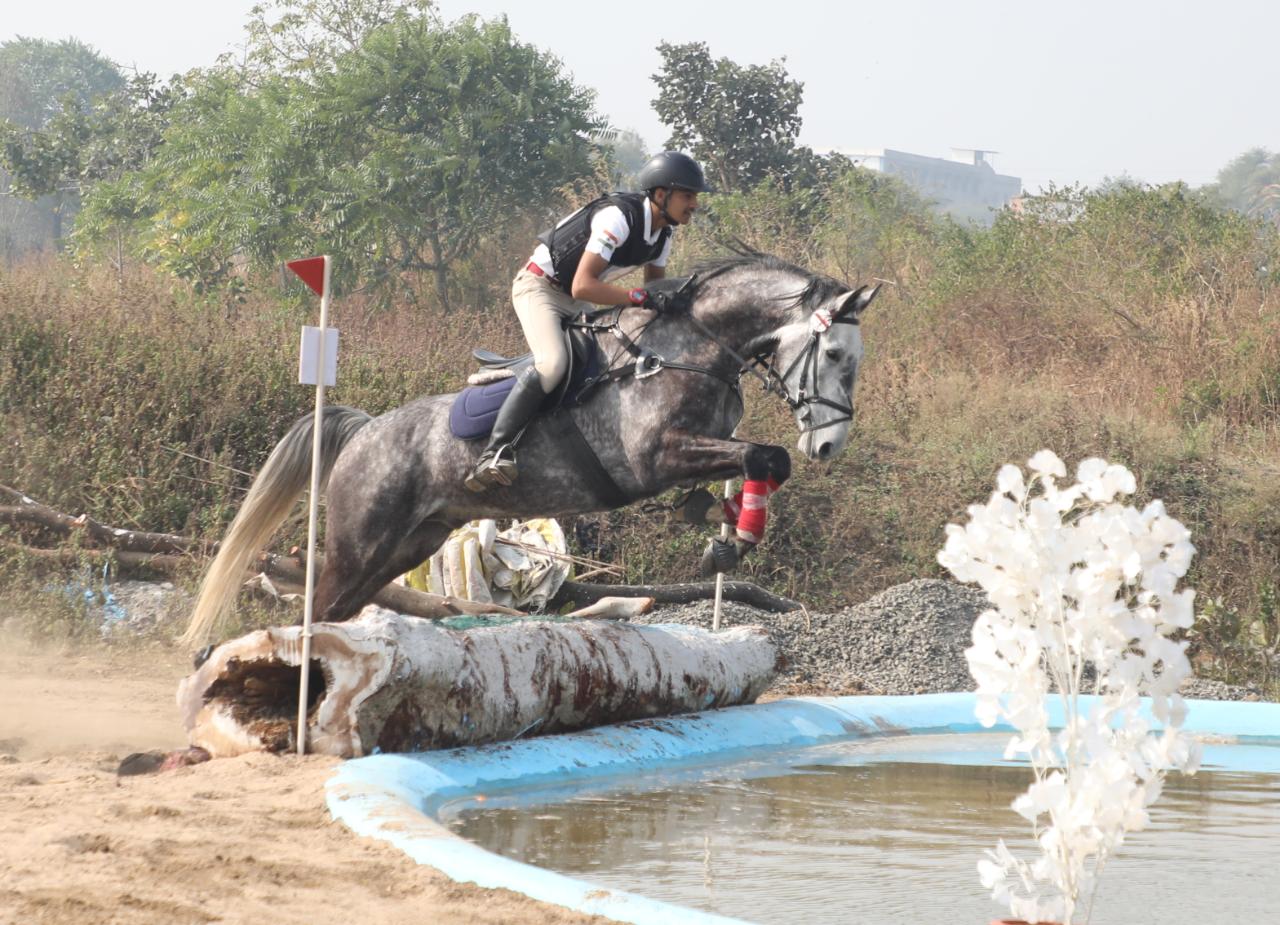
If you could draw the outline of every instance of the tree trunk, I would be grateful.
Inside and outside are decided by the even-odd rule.
[[[437,234],[433,231],[430,235],[429,240],[432,253],[432,269],[437,295],[444,314],[450,314],[451,310],[448,289],[448,278],[446,258],[443,247]]]
[[[62,222],[63,196],[59,193],[55,195],[55,200],[51,212],[51,230],[53,239],[53,243],[55,252],[61,252],[62,248]]]
[[[353,622],[313,626],[308,735],[308,751],[350,757],[381,751],[417,751],[486,743],[753,702],[772,683],[782,656],[763,628],[740,627],[714,634],[690,627],[655,627],[603,622],[559,623],[530,622],[458,632],[381,610],[367,610]],[[196,672],[180,683],[178,698],[191,743],[219,757],[261,750],[279,752],[295,749],[301,644],[299,627],[258,631],[219,646]]]

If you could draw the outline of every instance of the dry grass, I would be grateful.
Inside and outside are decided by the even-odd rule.
[[[1280,267],[1275,241],[1255,228],[1154,193],[1103,201],[1088,218],[1072,223],[1003,219],[990,232],[924,231],[917,216],[908,235],[866,224],[877,236],[863,253],[846,236],[832,252],[830,231],[774,250],[811,255],[815,270],[895,280],[864,322],[868,350],[850,448],[833,466],[797,465],[794,479],[772,504],[769,539],[748,564],[748,577],[819,608],[851,603],[907,579],[941,574],[934,560],[945,526],[990,492],[997,467],[1048,446],[1071,464],[1093,454],[1124,463],[1139,475],[1139,504],[1157,496],[1192,529],[1197,547],[1194,586],[1248,615],[1280,584],[1280,304],[1268,266]],[[292,381],[297,328],[315,312],[311,302],[259,290],[229,316],[140,267],[125,275],[49,261],[0,270],[0,479],[57,506],[126,526],[218,536],[231,516],[251,473],[311,398]],[[336,300],[333,320],[342,332],[343,374],[331,400],[378,413],[421,393],[455,390],[470,369],[470,348],[519,349],[521,338],[506,295],[512,273],[523,257],[491,244],[455,275],[461,308],[448,315],[430,306],[380,311],[356,296]],[[662,516],[630,510],[573,519],[567,531],[584,553],[621,563],[632,582],[692,579],[704,535],[666,524]],[[797,432],[785,409],[751,391],[742,436],[792,447]],[[708,237],[691,234],[682,253],[687,262],[712,249]]]

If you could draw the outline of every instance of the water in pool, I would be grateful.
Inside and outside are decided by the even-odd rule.
[[[453,805],[444,814],[453,831],[496,853],[606,886],[758,923],[854,923],[869,925],[931,922],[981,925],[1007,912],[988,898],[977,877],[976,861],[1002,837],[1019,856],[1031,857],[1030,825],[1008,807],[1030,781],[1030,770],[1000,760],[1007,734],[862,739],[791,754],[787,764],[754,762],[662,778],[657,789],[634,790],[653,782],[630,780],[588,789],[523,791]],[[1195,925],[1239,921],[1280,921],[1275,873],[1280,867],[1280,748],[1270,744],[1207,747],[1204,770],[1192,777],[1171,773],[1146,831],[1131,834],[1100,880],[1091,921],[1095,925]]]

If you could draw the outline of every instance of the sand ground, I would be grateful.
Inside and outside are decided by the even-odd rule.
[[[355,835],[329,818],[322,791],[338,760],[330,758],[248,755],[152,775],[116,778],[116,766],[130,752],[185,746],[173,694],[189,663],[171,649],[89,647],[75,652],[41,651],[9,638],[0,641],[0,923],[22,925],[37,923],[294,923],[486,925],[493,923],[606,923],[509,892],[456,884],[435,870],[417,865],[391,846]]]

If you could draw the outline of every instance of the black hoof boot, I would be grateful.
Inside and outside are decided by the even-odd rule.
[[[739,560],[739,554],[736,546],[733,541],[717,537],[710,540],[701,558],[700,566],[702,575],[708,578],[713,577],[717,574],[731,572],[737,567]]]

